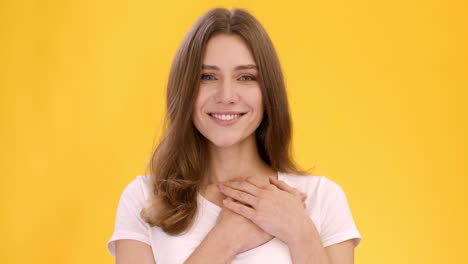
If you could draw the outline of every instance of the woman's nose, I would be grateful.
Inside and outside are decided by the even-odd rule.
[[[239,97],[237,93],[235,88],[235,84],[230,80],[224,80],[220,86],[217,95],[217,101],[223,103],[234,103],[238,101]]]

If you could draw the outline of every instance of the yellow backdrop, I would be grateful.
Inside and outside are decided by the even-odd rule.
[[[0,127],[1,167],[0,263],[114,263],[105,246],[112,232],[117,203],[123,188],[138,175],[143,173],[151,151],[159,136],[164,108],[164,91],[170,63],[178,45],[193,22],[210,7],[246,7],[264,24],[277,48],[285,72],[294,124],[294,156],[302,167],[316,166],[316,173],[327,176],[341,185],[347,194],[354,217],[363,239],[356,251],[356,263],[466,263],[465,240],[468,235],[466,223],[468,126],[467,121],[468,56],[466,2],[461,0],[415,1],[256,1],[93,1],[69,0],[31,1],[3,0],[0,4]]]

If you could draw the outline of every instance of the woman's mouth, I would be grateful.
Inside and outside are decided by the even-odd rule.
[[[214,121],[218,124],[224,126],[231,125],[237,122],[245,113],[237,112],[226,112],[224,113],[209,113],[209,115],[212,119]]]

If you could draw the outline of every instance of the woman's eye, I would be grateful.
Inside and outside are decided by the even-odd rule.
[[[244,75],[239,78],[241,81],[253,81],[256,79],[252,76],[248,75]]]
[[[206,74],[202,74],[201,76],[201,80],[215,80],[215,77],[212,75]]]

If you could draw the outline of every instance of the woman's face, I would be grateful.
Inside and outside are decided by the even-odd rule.
[[[264,110],[263,106],[261,89],[257,80],[258,72],[254,59],[248,47],[242,38],[233,34],[220,34],[213,37],[208,41],[200,75],[201,81],[198,94],[196,99],[193,120],[195,126],[201,134],[217,147],[227,147],[242,143],[247,139],[254,139],[254,133],[262,119]]]

